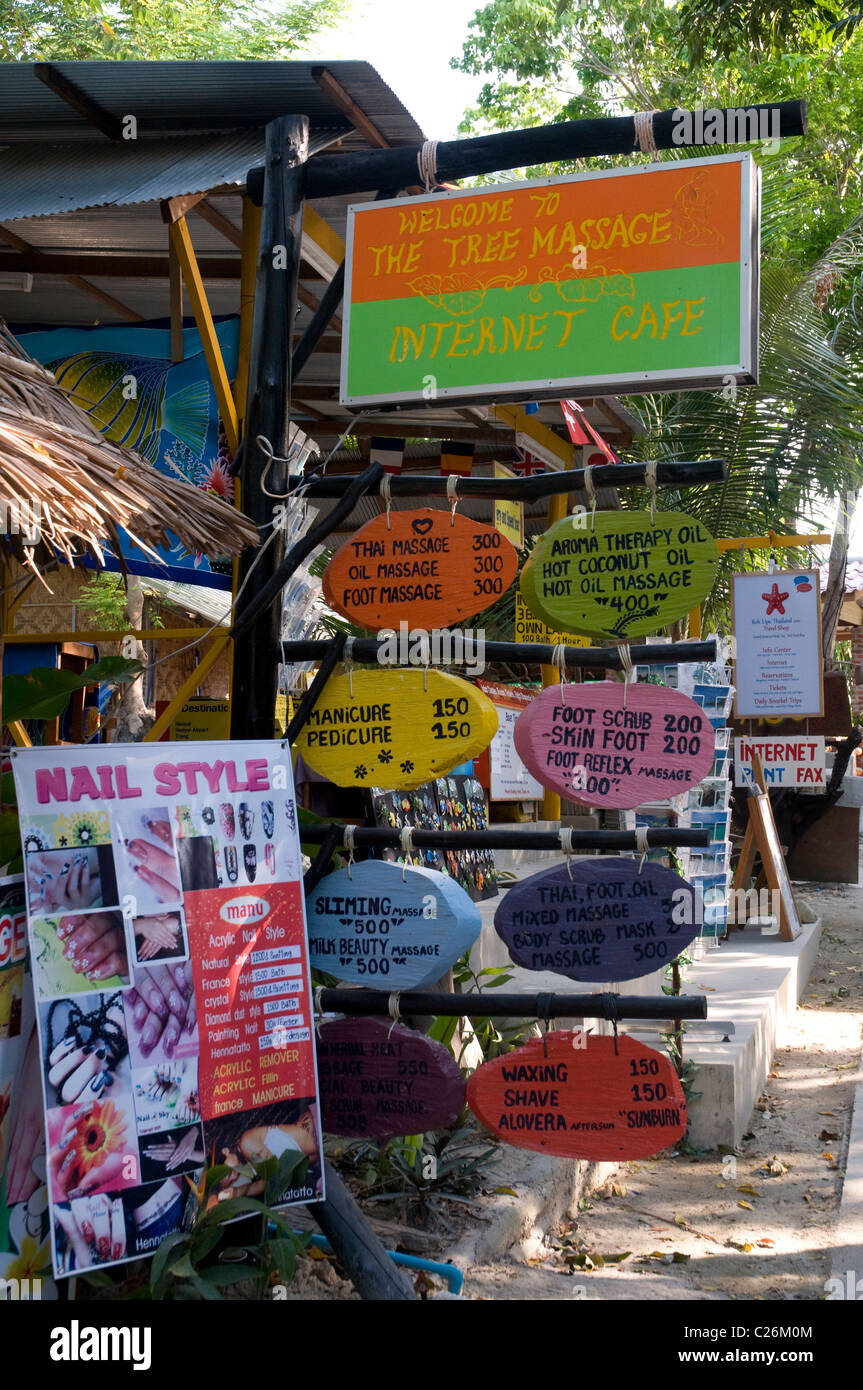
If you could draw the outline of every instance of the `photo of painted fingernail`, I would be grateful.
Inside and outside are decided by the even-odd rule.
[[[219,809],[219,822],[220,828],[223,838],[229,840],[233,840],[235,835],[235,823],[234,810],[232,804],[228,803],[221,803]]]
[[[202,811],[202,817],[203,823],[207,826],[213,826],[215,823],[215,813],[213,807],[209,806],[205,806]]]
[[[254,812],[248,803],[243,802],[239,804],[238,813],[238,818],[242,836],[244,840],[250,839],[253,831],[254,823]]]
[[[265,847],[265,857],[266,865],[271,875],[275,876],[276,870],[276,861],[275,848],[272,843],[267,843]]]
[[[236,848],[232,845],[225,846],[225,866],[229,882],[234,884],[238,878],[238,864]]]
[[[271,839],[274,833],[274,808],[272,800],[265,800],[261,806],[261,814],[262,824],[266,838]]]
[[[254,882],[256,877],[257,858],[255,845],[251,844],[244,847],[244,871],[249,882]]]

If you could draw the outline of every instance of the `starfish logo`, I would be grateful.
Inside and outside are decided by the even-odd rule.
[[[767,603],[766,616],[770,616],[772,612],[777,611],[780,615],[785,615],[784,601],[790,597],[788,592],[783,593],[779,591],[778,583],[774,582],[770,593],[762,593],[761,597]]]

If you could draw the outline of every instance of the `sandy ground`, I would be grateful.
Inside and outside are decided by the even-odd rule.
[[[817,966],[791,1030],[791,1042],[777,1053],[746,1137],[738,1151],[672,1156],[627,1164],[546,1241],[468,1273],[464,1296],[476,1299],[695,1299],[794,1300],[823,1298],[841,1186],[854,1087],[861,1078],[860,1057],[863,1022],[863,888],[806,884],[799,891],[823,918],[824,928]]]

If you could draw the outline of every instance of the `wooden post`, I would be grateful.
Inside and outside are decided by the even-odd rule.
[[[256,601],[284,555],[282,534],[273,534],[272,524],[278,496],[287,492],[287,466],[277,460],[288,455],[292,338],[299,272],[305,164],[308,150],[308,117],[290,116],[269,123],[266,133],[266,173],[259,242],[248,372],[249,382],[245,414],[243,464],[241,474],[244,513],[257,523],[266,553],[248,552],[239,565],[238,579],[246,584],[236,617]],[[272,652],[280,630],[280,603],[276,600],[263,607],[235,643],[231,711],[231,738],[273,738],[278,671]],[[256,443],[258,436],[268,440],[274,460]]]

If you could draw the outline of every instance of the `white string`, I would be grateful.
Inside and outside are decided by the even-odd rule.
[[[658,152],[654,132],[654,120],[655,110],[634,113],[634,124],[636,141],[642,154],[650,154],[655,158]]]
[[[347,636],[343,653],[343,657],[347,672],[349,684],[349,693],[351,700],[353,697],[353,673],[354,669],[353,658],[353,649],[355,640],[355,636]]]
[[[402,875],[403,882],[406,881],[406,871],[407,863],[411,861],[414,853],[413,840],[413,830],[411,826],[407,825],[401,829],[400,839],[402,851],[405,856],[406,862],[403,864]]]
[[[451,525],[454,525],[456,510],[458,503],[458,489],[459,475],[455,473],[448,474],[446,496],[451,502]]]
[[[571,857],[574,852],[572,841],[572,827],[560,827],[559,832],[560,847],[566,858],[566,864],[569,877],[572,881]]]
[[[617,649],[624,675],[623,707],[626,708],[629,681],[633,671],[633,667],[629,644],[618,644]]]
[[[386,506],[386,515],[387,529],[391,529],[391,521],[390,517],[391,505],[391,475],[388,473],[384,473],[380,485],[380,495]]]
[[[417,158],[419,177],[424,186],[426,193],[430,193],[438,182],[436,165],[438,141],[434,140],[426,140],[418,152]]]
[[[394,1028],[401,1018],[399,1005],[400,999],[400,992],[393,992],[388,996],[387,1007],[389,1016],[392,1021],[387,1036],[388,1042]]]
[[[352,879],[352,866],[354,862],[354,851],[355,833],[356,827],[353,825],[345,825],[343,833],[343,846],[348,854],[347,872],[349,879]]]
[[[597,502],[597,497],[592,475],[593,473],[593,466],[589,466],[584,469],[584,485],[585,489],[591,509],[591,529],[594,530]]]
[[[640,876],[650,847],[648,843],[648,828],[644,826],[637,826],[635,830],[636,844],[636,848],[637,852],[641,853],[641,858],[638,871]]]
[[[566,644],[555,644],[552,651],[551,664],[559,672],[561,685],[566,684],[566,662],[565,660]]]
[[[651,459],[646,463],[645,470],[645,483],[651,493],[650,509],[651,525],[654,521],[658,481],[657,476],[657,460]]]
[[[324,986],[319,985],[314,988],[313,1007],[315,1018],[315,1033],[320,1041],[320,1028],[323,1021],[323,1013],[321,1001],[321,994]]]

